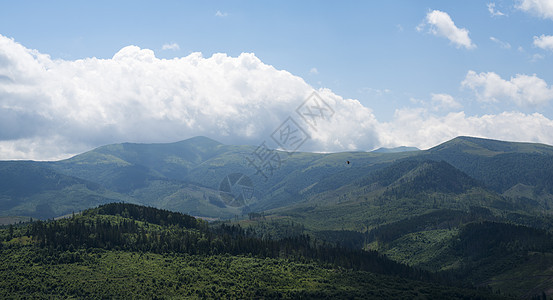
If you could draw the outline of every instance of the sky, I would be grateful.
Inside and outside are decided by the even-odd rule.
[[[321,152],[368,151],[381,147],[411,146],[426,149],[461,135],[516,141],[553,144],[553,0],[457,1],[22,1],[0,1],[0,159],[56,160],[66,158],[105,144],[127,142],[173,142],[201,135],[229,144],[266,145],[286,150],[274,137],[277,131],[291,124],[301,129],[307,139],[297,150]],[[327,109],[316,124],[310,123],[301,110],[315,103]],[[313,101],[313,91],[321,97]]]

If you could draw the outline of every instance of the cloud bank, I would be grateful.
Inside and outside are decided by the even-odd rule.
[[[291,116],[312,136],[299,150],[321,152],[363,150],[404,145],[426,148],[460,135],[470,135],[511,140],[543,142],[553,144],[553,122],[542,115],[507,112],[498,115],[468,116],[459,110],[463,106],[448,94],[431,94],[432,102],[439,110],[424,108],[403,108],[397,110],[393,120],[389,122],[379,122],[371,109],[352,99],[345,99],[326,88],[317,91],[335,113],[329,120],[318,122],[315,129],[302,121],[295,111],[314,90],[300,77],[264,63],[252,53],[244,53],[237,57],[230,57],[225,54],[215,54],[208,58],[199,53],[172,59],[158,59],[152,50],[131,46],[125,47],[109,59],[90,58],[75,60],[54,59],[38,51],[29,49],[9,38],[0,35],[0,159],[61,159],[105,144],[123,142],[172,142],[200,135],[204,135],[225,143],[258,145],[265,140],[270,143],[270,134]],[[551,87],[535,76],[518,76],[508,82],[491,73],[477,73],[470,71],[463,84],[478,91],[484,98],[500,98],[490,84],[497,83],[512,89],[507,96],[522,102],[541,102],[550,100]],[[536,87],[547,96],[535,95],[532,90]]]
[[[511,101],[520,106],[529,106],[544,105],[553,99],[553,87],[551,87],[542,79],[535,75],[518,74],[508,80],[504,80],[497,74],[493,72],[483,72],[478,74],[471,70],[467,74],[462,84],[463,86],[473,90],[480,101],[488,102]]]

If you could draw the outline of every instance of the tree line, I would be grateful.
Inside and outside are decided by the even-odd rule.
[[[98,248],[110,250],[146,251],[156,253],[185,253],[193,255],[214,255],[218,254],[243,255],[265,258],[284,258],[305,261],[317,261],[338,267],[417,279],[433,281],[437,279],[435,274],[395,262],[374,251],[355,250],[337,246],[333,246],[314,240],[309,235],[301,235],[275,240],[258,238],[248,234],[241,226],[223,224],[213,228],[208,227],[206,222],[183,214],[129,204],[118,203],[105,205],[93,210],[85,211],[82,215],[67,219],[48,222],[38,221],[31,224],[28,233],[36,242],[39,247],[63,251],[79,249]]]

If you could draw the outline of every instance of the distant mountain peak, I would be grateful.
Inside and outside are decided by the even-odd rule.
[[[540,153],[553,154],[553,146],[543,144],[523,142],[514,142],[467,136],[460,136],[429,149],[429,152],[434,153],[438,153],[445,150],[449,151],[470,153],[488,157],[497,155],[498,154],[518,152],[516,153]]]

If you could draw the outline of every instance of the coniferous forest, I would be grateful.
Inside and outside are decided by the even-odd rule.
[[[420,270],[392,261],[374,251],[366,251],[343,248],[312,239],[306,235],[275,240],[265,240],[255,237],[255,233],[235,225],[208,226],[207,222],[179,213],[131,204],[112,203],[64,219],[53,221],[39,221],[7,227],[1,230],[2,244],[2,277],[0,291],[2,298],[37,297],[62,297],[123,298],[146,297],[156,298],[179,297],[218,298],[349,298],[353,297],[408,298],[418,297],[459,298],[493,298],[497,297],[490,289],[454,284],[447,276]]]

